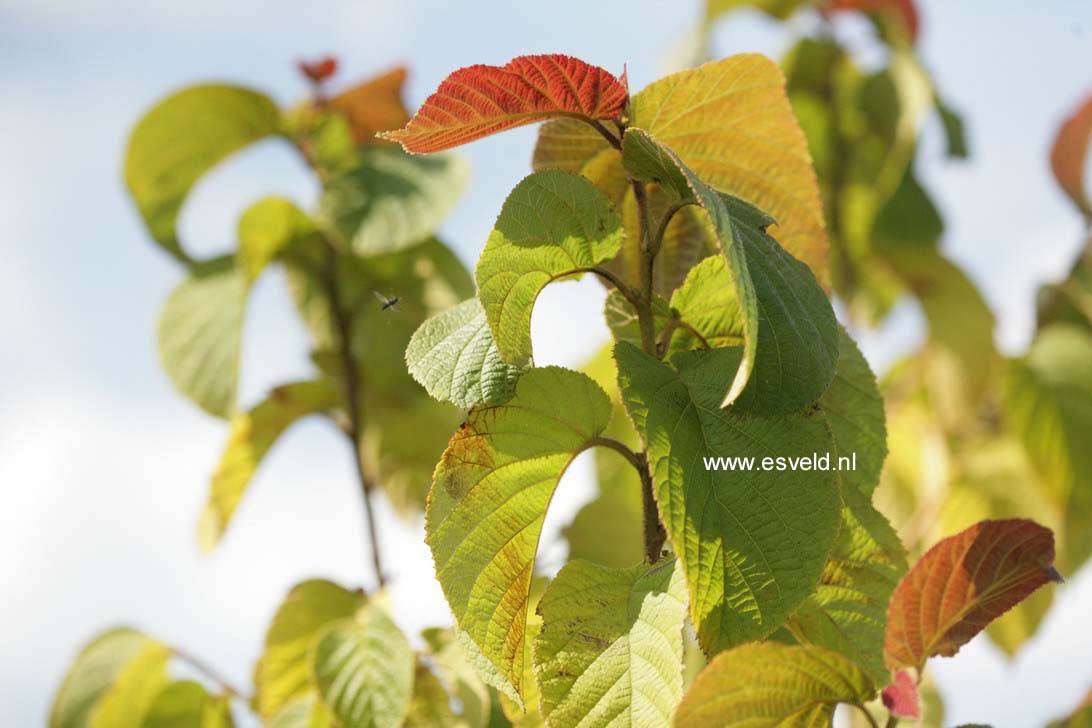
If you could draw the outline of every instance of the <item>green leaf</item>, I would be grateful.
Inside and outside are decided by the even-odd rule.
[[[309,694],[290,701],[273,716],[266,724],[267,728],[334,728],[333,716],[317,696],[313,694]]]
[[[748,200],[778,219],[778,239],[793,256],[807,264],[821,282],[827,282],[827,236],[824,223],[822,200],[805,139],[785,93],[785,78],[777,63],[759,54],[743,53],[662,77],[631,97],[632,125],[643,129],[667,146],[704,182],[722,192]]]
[[[611,412],[609,397],[586,375],[556,367],[532,369],[519,380],[514,398],[505,404],[476,408],[452,439],[436,469],[426,516],[426,537],[435,561],[437,575],[459,627],[480,655],[469,655],[486,681],[514,698],[525,693],[524,672],[527,610],[537,546],[547,506],[562,475],[575,457],[594,442],[607,425]]]
[[[192,262],[181,246],[175,227],[177,217],[193,184],[205,173],[229,155],[259,140],[277,133],[280,126],[279,112],[274,102],[263,94],[242,87],[223,85],[203,85],[187,88],[162,100],[145,115],[133,130],[127,146],[125,164],[125,182],[152,237],[169,252],[183,262]]]
[[[757,417],[719,408],[724,372],[734,370],[741,355],[737,347],[676,354],[671,361],[678,370],[624,343],[615,349],[621,389],[632,420],[647,443],[659,512],[688,581],[691,614],[704,650],[709,654],[771,634],[816,587],[836,535],[840,501],[835,472],[762,469],[763,458],[797,458],[831,452],[834,445],[821,412],[775,417]],[[754,471],[706,469],[703,458],[754,457]]]
[[[485,313],[478,298],[473,298],[427,320],[419,327],[410,340],[405,355],[410,374],[436,399],[449,402],[466,409],[482,404],[493,404],[505,401],[514,394],[516,382],[526,368],[505,363],[501,358],[493,339]]]
[[[798,410],[817,399],[831,381],[836,367],[838,347],[837,323],[827,297],[807,267],[788,254],[764,231],[774,220],[743,200],[718,193],[703,184],[678,156],[642,129],[628,129],[623,145],[623,164],[637,178],[661,183],[661,187],[673,190],[680,201],[692,201],[707,212],[711,228],[720,245],[726,263],[722,269],[702,269],[696,277],[683,282],[680,297],[682,303],[691,303],[705,292],[689,290],[700,286],[730,290],[738,311],[731,317],[723,307],[713,320],[725,329],[711,331],[712,337],[742,337],[744,356],[721,406],[738,401],[738,405],[769,414],[784,414]],[[716,303],[724,307],[732,304],[725,294],[720,294]],[[752,378],[754,383],[743,389]]]
[[[222,257],[194,267],[187,278],[174,290],[165,303],[158,322],[158,341],[160,361],[178,391],[210,414],[225,418],[234,412],[244,313],[248,288],[245,276],[235,266],[232,257]]]
[[[1092,450],[1088,446],[1088,433],[1092,431],[1092,380],[1087,373],[1092,370],[1092,335],[1085,329],[1072,324],[1054,324],[1039,333],[1026,357],[1009,362],[1004,389],[1004,406],[1006,419],[1021,440],[1035,468],[1048,484],[1051,497],[1064,513],[1065,524],[1062,561],[1067,568],[1076,569],[1092,554],[1092,538],[1087,525],[1092,517]]]
[[[669,351],[683,351],[704,347],[718,348],[744,344],[744,314],[737,299],[726,259],[722,256],[710,256],[691,269],[683,283],[672,295],[670,307],[676,311],[685,326],[679,328],[673,335]]]
[[[274,388],[268,398],[246,413],[236,415],[232,418],[229,438],[211,482],[209,496],[201,516],[199,527],[199,542],[203,551],[209,552],[218,544],[246,488],[265,455],[285,430],[297,420],[307,415],[324,411],[336,403],[337,395],[326,381],[292,383]]]
[[[234,724],[230,710],[230,703],[227,697],[210,695],[200,683],[189,681],[179,681],[171,684],[159,692],[146,714],[140,728],[231,728]]]
[[[476,272],[479,294],[501,358],[512,364],[523,365],[531,360],[530,322],[533,306],[541,290],[549,283],[562,278],[577,278],[584,272],[613,258],[620,248],[622,239],[621,221],[607,197],[587,180],[575,174],[554,170],[532,174],[520,182],[508,196],[480,258]]]
[[[330,221],[351,250],[360,255],[374,255],[399,251],[426,240],[451,210],[465,186],[468,176],[468,167],[460,158],[446,155],[421,156],[409,155],[396,148],[372,148],[361,155],[360,165],[330,180],[326,186],[320,205],[323,216]]]
[[[843,491],[844,502],[839,533],[817,589],[793,616],[788,627],[798,641],[827,648],[852,660],[876,684],[884,684],[891,678],[883,657],[887,607],[892,593],[907,569],[904,550],[892,527],[859,490],[847,486]]]
[[[831,429],[839,456],[852,457],[853,470],[840,470],[842,484],[854,487],[868,497],[875,491],[887,453],[886,427],[883,401],[875,377],[856,344],[844,329],[840,328],[839,357],[836,373],[829,387],[818,400]]]
[[[407,639],[379,604],[371,603],[359,609],[355,617],[334,622],[315,638],[311,658],[314,681],[323,701],[343,728],[400,728],[407,714],[412,694],[414,671],[414,656]]]
[[[551,725],[618,726],[658,728],[667,724],[682,693],[683,624],[686,616],[685,584],[673,558],[653,566],[643,564],[625,569],[612,569],[584,561],[570,561],[550,584],[539,605],[544,624],[534,643],[534,667],[542,693],[542,712]]]
[[[1023,441],[1038,471],[1052,483],[1061,503],[1072,497],[1082,497],[1092,484],[1092,450],[1088,446],[1088,435],[1092,430],[1092,379],[1088,374],[1092,369],[1092,335],[1074,325],[1062,324],[1049,327],[1038,334],[1026,358],[1010,362],[1005,390],[1005,406],[1007,418]]]
[[[679,706],[673,725],[679,728],[729,728],[749,726],[799,726],[818,727],[831,725],[836,705],[842,703],[861,705],[874,697],[875,689],[866,675],[851,662],[838,654],[813,646],[788,646],[770,642],[745,645],[719,654],[699,675]]]
[[[90,712],[87,724],[88,728],[140,728],[144,716],[160,691],[165,687],[168,681],[166,669],[171,653],[170,648],[158,642],[148,641],[116,675],[110,687],[106,690]]]
[[[97,702],[116,680],[126,666],[143,651],[156,643],[140,632],[129,628],[117,628],[99,635],[83,647],[67,673],[54,699],[49,720],[49,728],[84,728],[88,726],[89,716]]]
[[[267,197],[252,205],[240,218],[238,229],[237,267],[243,271],[248,284],[252,284],[266,267],[294,243],[306,240],[316,234],[316,228],[310,218],[288,199],[277,197]]]
[[[316,634],[328,625],[351,616],[364,604],[363,595],[343,588],[329,581],[316,579],[303,582],[292,588],[278,609],[265,636],[264,651],[255,668],[254,681],[256,691],[255,704],[262,718],[270,719],[292,701],[312,694],[308,654]]]

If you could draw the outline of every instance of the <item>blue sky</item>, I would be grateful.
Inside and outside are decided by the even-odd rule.
[[[322,423],[304,423],[274,451],[245,502],[222,549],[210,558],[198,557],[193,527],[225,430],[175,395],[156,361],[153,336],[156,312],[180,273],[144,236],[120,183],[121,152],[132,121],[158,97],[186,83],[217,78],[256,86],[289,103],[305,90],[292,67],[297,58],[336,52],[349,79],[412,60],[408,99],[416,105],[450,69],[476,62],[501,63],[519,53],[564,51],[619,72],[625,63],[634,89],[664,73],[667,53],[698,17],[697,3],[552,1],[547,3],[308,2],[97,2],[0,0],[0,376],[7,386],[0,398],[0,583],[1,711],[10,725],[40,725],[57,682],[75,646],[99,628],[125,620],[200,654],[245,684],[269,616],[290,583],[319,574],[353,583],[366,579],[359,509],[343,443]],[[1080,224],[1049,176],[1046,151],[1059,120],[1092,85],[1092,4],[1075,0],[1010,1],[944,2],[923,2],[922,54],[945,92],[967,116],[973,161],[959,164],[943,159],[939,130],[931,124],[922,150],[921,175],[940,201],[948,225],[943,245],[982,287],[999,318],[998,341],[1011,354],[1027,346],[1035,287],[1062,274],[1080,245]],[[948,699],[950,722],[985,721],[1004,726],[1036,725],[1068,708],[1092,682],[1092,666],[1084,652],[1092,636],[1092,573],[1088,569],[1057,590],[1056,611],[1037,639],[1009,664],[981,639],[933,669]],[[255,196],[281,192],[308,204],[316,193],[312,182],[289,151],[267,143],[232,160],[198,187],[182,218],[182,232],[192,250],[209,253],[229,248],[239,211]],[[526,173],[535,131],[523,128],[465,149],[475,171],[471,189],[443,229],[468,264],[476,257],[507,190]],[[275,275],[259,285],[249,313],[243,365],[243,401],[308,370],[303,339]],[[607,337],[581,313],[603,297],[591,280],[548,290],[535,314],[534,335],[542,363],[578,364]],[[415,528],[386,529],[387,552],[399,554],[393,597],[401,623],[411,629],[448,620],[426,551]],[[758,16],[744,14],[717,25],[715,52],[760,51],[777,57],[787,44],[785,33]],[[868,356],[880,368],[914,345],[921,330],[918,312],[905,306],[884,331],[861,335]],[[588,496],[587,462],[579,462],[563,483],[546,537]],[[862,26],[849,24],[840,29],[854,44],[868,45]],[[546,558],[556,562],[564,552],[547,547]]]

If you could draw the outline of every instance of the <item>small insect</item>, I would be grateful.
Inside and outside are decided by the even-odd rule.
[[[380,302],[380,308],[382,311],[386,311],[395,307],[399,303],[400,299],[398,296],[390,296],[382,294],[377,291],[373,291],[374,294]]]

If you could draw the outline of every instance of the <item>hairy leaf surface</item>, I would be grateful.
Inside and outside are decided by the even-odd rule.
[[[328,625],[351,616],[364,604],[363,595],[343,588],[329,581],[316,579],[303,582],[292,588],[278,609],[266,634],[264,651],[256,666],[254,680],[256,691],[255,704],[263,718],[270,719],[294,700],[313,694],[308,657],[315,635]]]
[[[709,654],[749,641],[763,638],[778,628],[816,587],[836,535],[840,501],[835,472],[780,470],[726,471],[704,468],[703,457],[754,457],[760,465],[763,457],[796,457],[832,451],[833,443],[821,413],[774,417],[757,417],[718,408],[725,371],[733,370],[740,355],[738,347],[675,354],[672,361],[677,370],[624,343],[616,346],[619,381],[630,416],[647,443],[660,515],[687,578],[691,614],[704,650]]]
[[[311,663],[315,684],[321,697],[342,728],[399,728],[407,715],[412,695],[415,657],[407,639],[378,603],[370,603],[360,609],[354,617],[341,620],[330,625],[317,635],[311,653]]]
[[[326,410],[336,403],[337,395],[326,381],[292,383],[274,388],[268,398],[246,413],[235,415],[232,419],[228,441],[212,478],[209,496],[201,516],[199,527],[199,543],[205,552],[211,551],[219,542],[246,488],[265,455],[285,430],[300,418]]]
[[[223,85],[203,85],[187,88],[166,98],[150,109],[133,130],[126,149],[125,181],[151,236],[170,253],[182,261],[191,262],[178,239],[175,223],[190,188],[201,176],[229,155],[250,144],[278,132],[280,125],[279,112],[274,102],[264,94],[242,87]]]
[[[513,696],[525,694],[524,678],[527,610],[537,546],[545,513],[557,483],[575,456],[591,445],[607,425],[612,410],[607,396],[588,376],[556,367],[532,369],[518,381],[515,397],[505,404],[475,408],[451,441],[435,472],[426,518],[426,537],[434,558],[437,575],[459,627],[493,670],[480,669],[482,676]]]
[[[559,116],[574,117],[589,120],[613,120],[620,116],[628,96],[624,77],[619,79],[603,69],[564,54],[518,56],[503,67],[476,65],[457,70],[448,76],[403,129],[385,133],[383,137],[401,143],[408,153],[429,153],[461,145],[501,131]]]
[[[651,566],[644,564],[624,569],[613,569],[581,560],[569,562],[552,581],[538,606],[544,622],[534,646],[535,671],[542,694],[542,712],[550,725],[658,727],[667,724],[682,693],[683,624],[686,614],[685,582],[673,559]]]
[[[363,256],[394,252],[410,247],[427,239],[450,211],[461,194],[468,179],[468,167],[462,159],[447,154],[424,158],[408,155],[396,148],[377,148],[364,152],[358,165],[328,181],[319,205],[323,216],[331,222],[340,236],[354,252]]]
[[[847,659],[835,653],[813,646],[788,646],[772,642],[745,645],[719,654],[698,676],[679,706],[673,724],[677,728],[729,728],[789,726],[804,728],[818,728],[831,725],[837,703],[863,704],[874,697],[875,689],[866,675]]]
[[[526,176],[509,194],[479,260],[476,272],[479,294],[501,358],[512,364],[523,365],[529,362],[532,354],[530,331],[532,309],[541,290],[549,283],[562,278],[573,278],[613,257],[621,246],[621,223],[609,200],[587,180],[577,175],[559,171],[547,171]]]
[[[502,359],[493,338],[485,312],[478,298],[473,298],[428,319],[419,327],[410,340],[405,354],[409,372],[433,397],[468,409],[477,405],[501,403],[514,395],[516,382],[526,368],[505,363]]]
[[[1049,581],[1060,578],[1054,568],[1054,540],[1051,531],[1031,521],[1020,519],[981,522],[934,545],[910,570],[896,588],[889,607],[884,657],[889,668],[910,667],[920,669],[928,657],[936,655],[951,656],[993,620]]]

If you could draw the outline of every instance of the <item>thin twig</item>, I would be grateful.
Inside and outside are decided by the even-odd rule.
[[[175,646],[169,646],[172,655],[186,663],[218,687],[221,691],[235,699],[249,702],[251,698],[238,689],[234,685],[206,663],[187,652]]]
[[[346,434],[350,440],[363,502],[368,537],[370,544],[373,565],[378,586],[381,590],[386,584],[382,563],[377,525],[373,510],[372,495],[374,484],[368,476],[361,449],[363,430],[363,414],[361,410],[359,378],[351,348],[352,321],[341,298],[337,274],[337,250],[329,239],[325,237],[327,260],[325,280],[338,347],[338,352],[344,380],[348,414]]]
[[[867,720],[871,728],[880,728],[876,722],[874,717],[862,704],[858,703],[851,703],[851,705],[859,710],[863,713]]]

